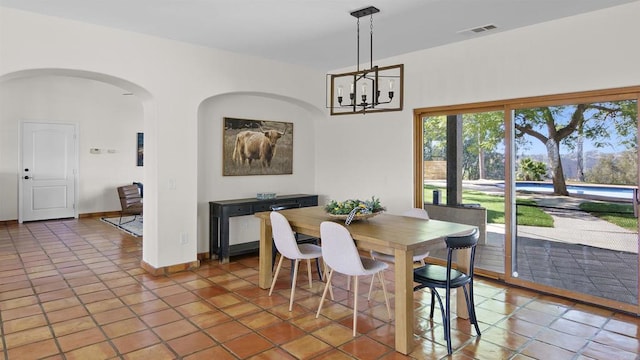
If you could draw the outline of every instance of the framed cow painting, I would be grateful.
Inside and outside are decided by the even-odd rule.
[[[224,117],[223,122],[223,176],[270,175],[292,174],[293,165],[293,123],[264,120],[255,120]]]

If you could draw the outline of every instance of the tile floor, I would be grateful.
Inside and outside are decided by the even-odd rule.
[[[141,254],[141,241],[95,219],[74,220],[0,225],[0,359],[315,359],[447,359],[439,314],[432,322],[428,317],[430,295],[426,291],[415,295],[415,350],[407,357],[393,351],[393,327],[387,318],[382,295],[378,290],[370,303],[365,296],[359,298],[359,336],[351,337],[351,301],[344,278],[336,278],[335,301],[328,304],[319,319],[315,319],[322,284],[316,281],[309,291],[303,271],[293,313],[288,311],[289,278],[285,271],[273,296],[258,287],[257,256],[234,258],[230,264],[221,265],[214,261],[204,262],[198,270],[157,277],[146,274],[139,266]],[[476,301],[482,336],[476,337],[467,321],[453,319],[453,359],[636,359],[640,350],[640,325],[637,317],[549,296],[479,278],[476,284]],[[393,293],[392,272],[387,272],[389,290]],[[366,293],[369,279],[363,279],[362,293]]]

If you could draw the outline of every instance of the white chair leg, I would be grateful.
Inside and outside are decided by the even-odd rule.
[[[269,296],[271,296],[281,268],[283,261],[284,257],[281,255],[274,275],[269,293]]]
[[[384,277],[382,273],[382,271],[378,272],[379,277],[382,287],[386,305],[390,321],[392,318],[391,312],[390,310],[390,306],[385,284]]]
[[[357,332],[356,330],[357,328],[357,301],[358,301],[357,297],[358,293],[358,276],[354,276],[354,291],[353,298],[354,296],[353,315],[353,337],[355,337]]]
[[[308,278],[309,280],[309,288],[312,289],[312,275],[311,264],[311,260],[309,259],[307,259]]]
[[[294,301],[296,284],[298,270],[299,264],[300,259],[296,259],[294,265],[294,272],[292,282],[291,296],[290,297],[289,311],[292,311],[293,301]]]
[[[369,291],[367,299],[370,300],[372,291],[373,285],[375,278],[375,274],[373,274],[372,277],[369,289]]]
[[[330,294],[331,300],[335,300],[334,295],[332,289],[332,285],[326,280],[328,280],[328,275],[330,271],[327,265],[323,261],[324,267],[324,276],[325,281],[327,281],[329,288],[329,292]]]
[[[330,289],[331,285],[331,281],[333,273],[333,269],[331,269],[328,274],[327,279],[327,281],[322,295],[318,309],[316,314],[316,318],[318,318],[322,308],[328,289]]]

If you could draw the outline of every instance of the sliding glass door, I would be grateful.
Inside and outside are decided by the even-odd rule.
[[[453,206],[456,210],[449,220],[462,221],[468,208],[486,209],[486,236],[478,251],[476,266],[480,275],[502,279],[506,282],[587,302],[640,314],[638,295],[639,282],[638,193],[638,102],[640,87],[546,96],[453,106],[414,109],[415,206]],[[443,254],[431,252],[436,259]],[[457,176],[448,176],[454,170]]]
[[[573,297],[578,293],[584,299],[599,298],[610,304],[615,302],[638,304],[638,223],[634,208],[634,194],[638,184],[637,117],[637,105],[635,100],[582,102],[521,108],[513,111],[513,161],[516,167],[513,185],[515,197],[514,222],[517,226],[512,244],[512,276],[522,281],[536,283],[555,292]]]

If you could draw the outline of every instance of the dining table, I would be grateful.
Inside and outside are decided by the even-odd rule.
[[[414,348],[413,334],[414,322],[413,271],[413,253],[437,242],[443,242],[446,236],[465,234],[476,228],[475,226],[448,221],[418,219],[411,217],[382,213],[365,220],[354,221],[346,226],[359,249],[365,251],[374,250],[394,255],[395,303],[395,350],[407,356]],[[294,232],[316,237],[320,237],[320,224],[325,221],[344,223],[343,219],[337,219],[326,212],[322,206],[283,210],[278,211],[287,218]],[[254,215],[261,220],[259,252],[259,286],[263,289],[269,289],[272,279],[272,255],[273,245],[270,212],[259,212]],[[458,291],[456,295],[457,306],[456,315],[467,320],[468,314],[463,291]],[[468,270],[466,264],[469,264],[470,250],[458,252],[458,269],[462,271]]]

